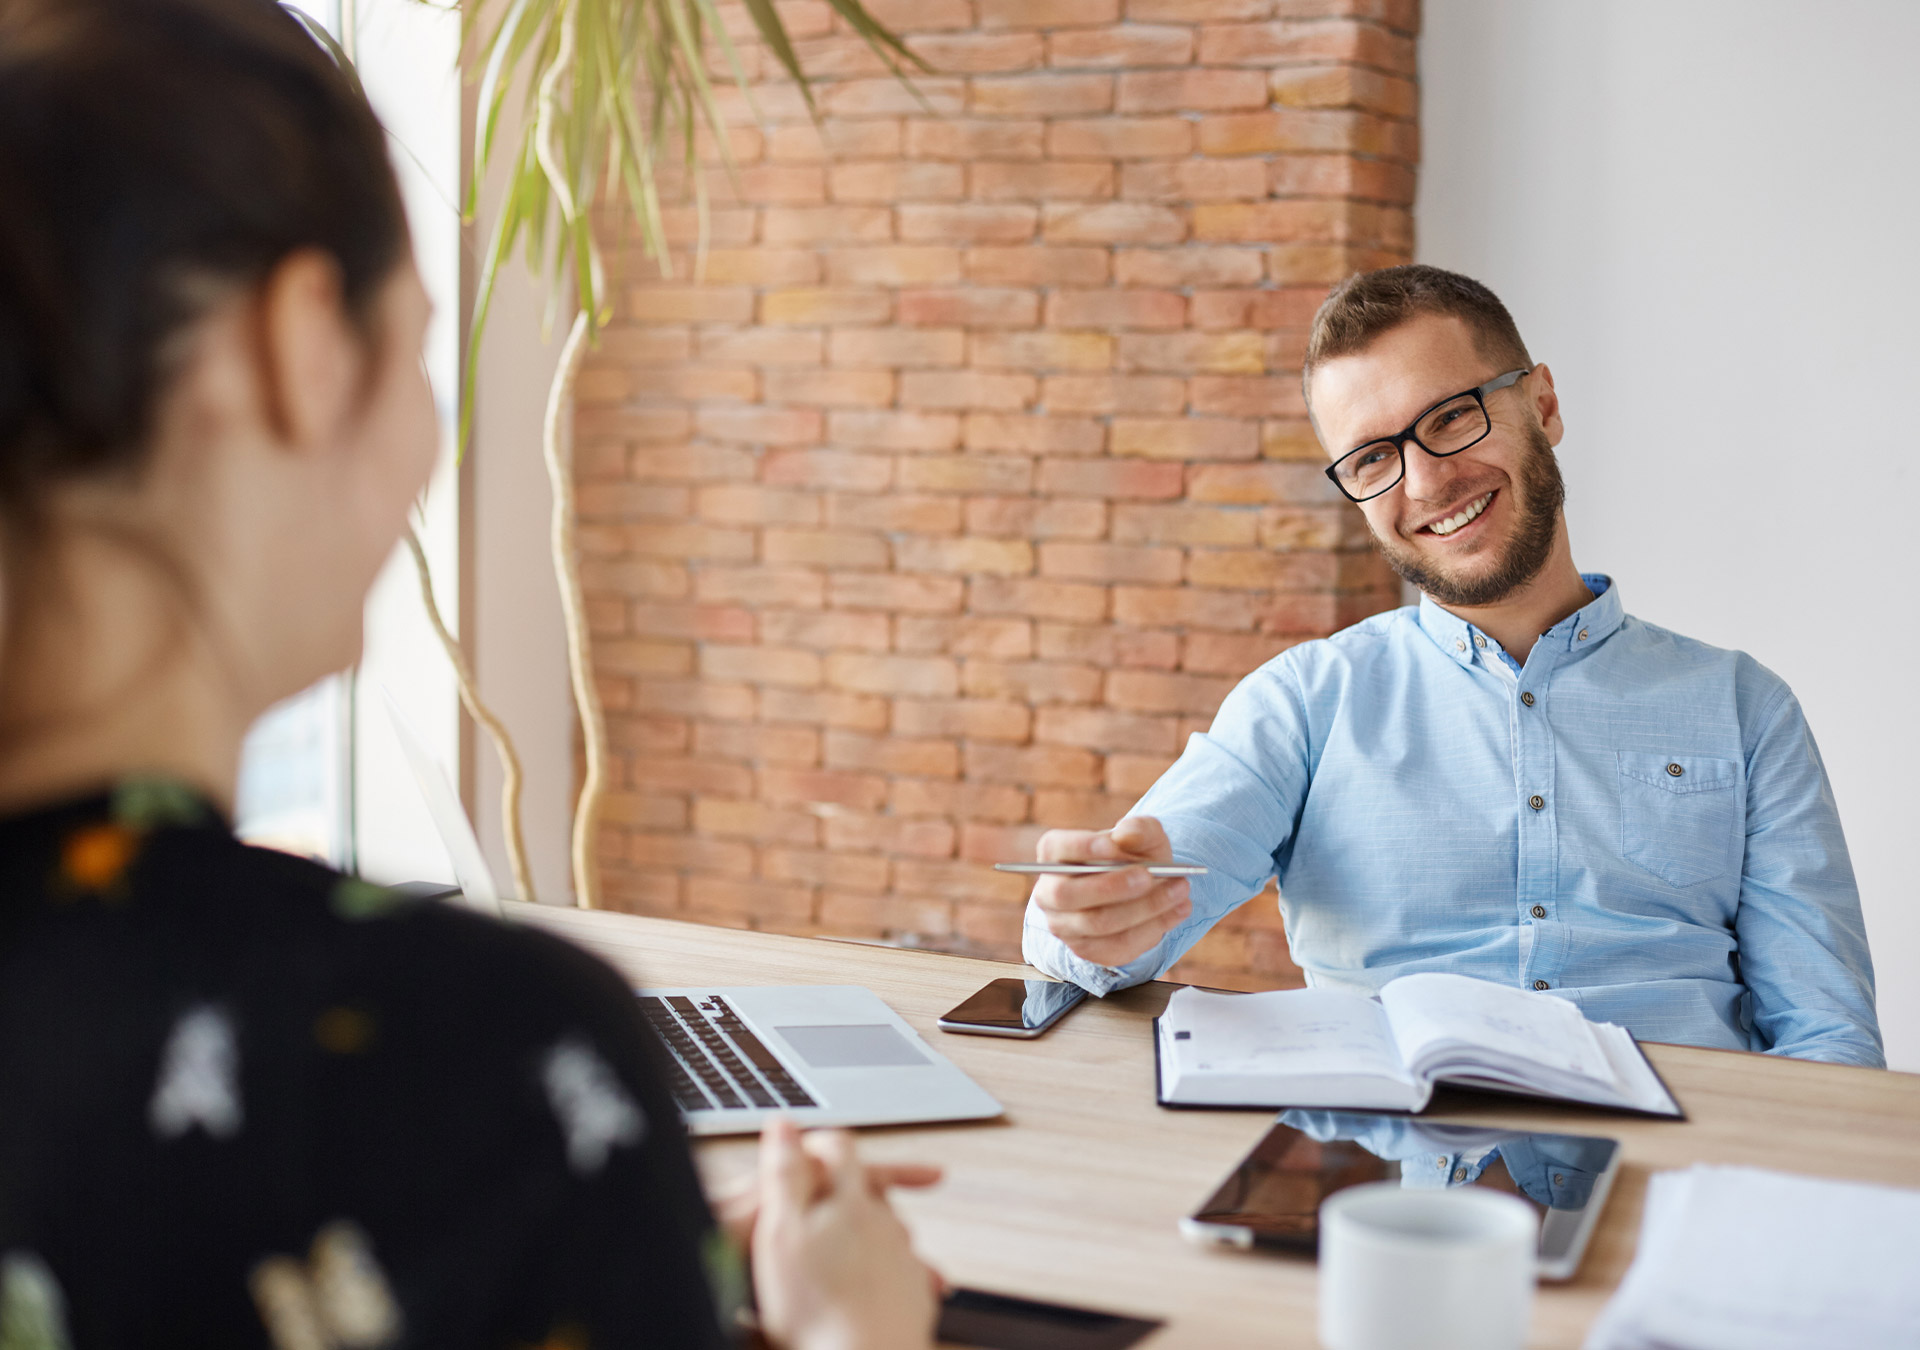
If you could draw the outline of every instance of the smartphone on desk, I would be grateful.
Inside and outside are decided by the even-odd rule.
[[[937,1025],[944,1031],[1030,1039],[1041,1035],[1087,996],[1086,991],[1075,985],[1060,981],[1001,978],[992,981],[938,1019]]]

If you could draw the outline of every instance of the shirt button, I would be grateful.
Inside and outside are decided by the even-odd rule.
[[[1456,649],[1461,652],[1465,652],[1467,649],[1467,645],[1464,639],[1458,639],[1456,642]]]
[[[1549,989],[1549,983],[1544,980],[1536,980],[1533,984],[1533,989],[1537,991],[1544,991]]]
[[[1468,1173],[1464,1167],[1456,1169],[1453,1174],[1453,1181],[1456,1183],[1462,1183],[1466,1181]]]
[[[1553,1175],[1553,1184],[1557,1186],[1561,1186],[1565,1184],[1564,1174],[1557,1173]]]
[[[1577,634],[1578,640],[1583,641],[1588,639],[1589,633],[1587,629],[1583,628]]]
[[[1443,1172],[1447,1170],[1449,1166],[1449,1162],[1445,1157],[1436,1158],[1436,1168]]]
[[[1476,635],[1474,639],[1476,647],[1483,649],[1487,648],[1488,644],[1487,640],[1484,636]]]
[[[1532,906],[1530,912],[1533,917],[1537,919],[1542,919],[1546,917],[1547,912],[1543,906],[1537,904]]]
[[[1676,763],[1669,763],[1666,767],[1666,771],[1670,776],[1678,778],[1684,775],[1684,769],[1680,764]]]
[[[1534,706],[1536,701],[1534,696],[1529,692],[1523,692],[1520,696],[1522,702],[1525,706],[1530,707]]]
[[[1531,808],[1536,811],[1540,811],[1544,808],[1545,804],[1544,798],[1537,794],[1530,797],[1528,803]]]

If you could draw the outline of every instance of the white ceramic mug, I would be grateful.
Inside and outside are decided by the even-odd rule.
[[[1396,1181],[1386,1181],[1341,1190],[1322,1203],[1319,1220],[1319,1336],[1327,1350],[1523,1350],[1527,1337],[1534,1291],[1539,1225],[1535,1211],[1518,1197],[1489,1189],[1405,1189]]]

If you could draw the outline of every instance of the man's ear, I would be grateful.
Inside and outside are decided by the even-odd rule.
[[[290,449],[304,453],[332,443],[350,414],[361,383],[364,352],[346,310],[339,266],[329,255],[306,248],[289,255],[274,268],[261,288],[259,302],[260,363],[264,412],[274,433]]]
[[[1537,419],[1551,445],[1558,446],[1563,436],[1564,430],[1558,398],[1551,371],[1545,363],[1537,363],[1528,381],[1533,409]]]

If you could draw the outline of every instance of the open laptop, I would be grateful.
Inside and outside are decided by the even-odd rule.
[[[858,1126],[994,1118],[1004,1113],[1000,1104],[928,1044],[871,990],[855,986],[763,986],[638,990],[643,1012],[669,1054],[668,1085],[692,1135],[754,1133],[771,1116],[786,1114],[803,1126]],[[498,892],[470,821],[449,781],[389,693],[385,701],[390,720],[468,902],[498,913]]]

